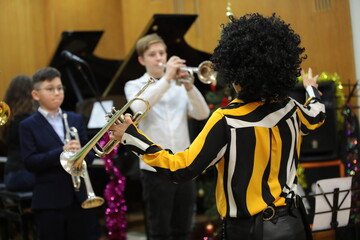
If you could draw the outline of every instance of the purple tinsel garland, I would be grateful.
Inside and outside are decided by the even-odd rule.
[[[345,117],[344,125],[345,127],[346,141],[345,152],[346,150],[346,155],[344,159],[345,163],[346,171],[346,176],[353,176],[352,189],[358,189],[360,185],[359,176],[360,171],[359,150],[359,134],[358,119],[356,115],[352,110],[351,106],[346,103],[343,113]],[[360,205],[359,201],[360,195],[358,191],[353,191],[351,198],[352,203],[351,204],[350,221],[353,223],[360,223],[360,212],[359,214]]]
[[[108,237],[109,240],[126,240],[126,226],[127,228],[126,213],[127,209],[126,202],[124,197],[125,183],[125,178],[114,164],[113,165],[112,159],[117,153],[118,145],[111,153],[102,158],[105,165],[105,169],[109,176],[110,182],[106,186],[104,192],[104,196],[107,204],[107,208],[105,212],[105,219]],[[110,140],[108,134],[105,134],[100,142],[100,145],[103,146]]]

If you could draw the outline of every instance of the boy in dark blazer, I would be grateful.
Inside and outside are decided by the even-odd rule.
[[[60,162],[60,155],[64,150],[76,151],[87,142],[87,135],[86,128],[82,120],[81,115],[70,112],[66,112],[69,126],[73,126],[78,129],[80,143],[74,139],[64,145],[65,131],[62,115],[64,112],[60,107],[64,99],[64,87],[62,84],[60,72],[56,69],[51,67],[47,67],[39,70],[33,76],[33,88],[32,93],[33,99],[37,101],[39,105],[38,111],[28,118],[20,123],[20,140],[23,160],[27,169],[35,174],[36,181],[33,193],[32,208],[35,214],[35,220],[37,225],[38,235],[40,240],[59,239],[98,239],[100,234],[94,234],[94,224],[97,224],[95,216],[91,209],[82,209],[81,204],[87,197],[84,181],[82,181],[79,191],[75,191],[73,184],[71,175],[64,170]],[[86,159],[89,165],[94,158],[94,153],[90,152]]]

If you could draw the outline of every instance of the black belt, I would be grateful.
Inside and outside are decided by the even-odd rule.
[[[295,208],[295,205],[291,204],[292,205],[280,206],[278,207],[270,205],[266,207],[263,211],[251,217],[236,218],[232,218],[226,217],[225,219],[232,221],[242,221],[246,220],[251,221],[252,218],[256,218],[257,216],[261,216],[262,220],[266,221],[270,221],[278,217],[285,216],[291,214],[291,209]]]
[[[262,239],[263,235],[263,222],[268,221],[272,222],[275,225],[279,218],[280,217],[294,214],[292,212],[292,210],[297,207],[293,200],[287,202],[288,205],[282,206],[277,207],[272,205],[267,206],[264,210],[259,213],[255,215],[250,217],[236,218],[230,218],[226,217],[224,223],[228,222],[228,224],[232,225],[234,224],[240,226],[240,225],[244,227],[250,224],[248,231],[252,239],[258,240]]]
[[[265,221],[271,221],[279,217],[289,215],[291,207],[287,206],[282,206],[278,207],[272,206],[267,206],[262,212],[262,219]]]

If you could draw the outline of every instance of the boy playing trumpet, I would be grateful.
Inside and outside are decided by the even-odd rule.
[[[190,145],[188,122],[188,116],[197,120],[205,120],[209,115],[209,109],[205,100],[199,90],[191,83],[176,84],[176,79],[188,77],[188,73],[180,69],[185,67],[185,60],[173,55],[168,61],[167,59],[166,46],[162,38],[155,34],[150,34],[138,40],[136,47],[139,63],[146,68],[146,73],[138,79],[127,82],[124,89],[127,100],[132,99],[137,92],[145,85],[150,76],[157,79],[155,83],[149,86],[140,97],[148,101],[151,108],[148,113],[137,126],[144,131],[153,139],[165,148],[169,148],[175,151],[182,151]],[[149,240],[160,240],[164,239],[181,240],[190,239],[196,199],[196,188],[194,180],[186,183],[176,184],[156,173],[155,169],[140,161],[141,177],[143,189],[143,199],[145,203],[147,232]],[[141,101],[136,101],[130,106],[133,113],[145,111],[146,105]],[[166,64],[165,70],[160,64]]]

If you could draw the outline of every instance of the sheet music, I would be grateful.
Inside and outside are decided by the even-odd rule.
[[[93,106],[89,121],[87,126],[89,129],[102,128],[107,122],[105,118],[106,113],[110,112],[113,106],[113,102],[112,100],[108,100],[106,101],[101,101],[101,105],[98,101],[93,104]]]
[[[342,203],[337,213],[338,227],[345,226],[348,224],[350,212],[351,200],[351,187],[352,177],[344,177],[342,178],[337,178],[325,179],[317,181],[316,186],[316,190],[315,194],[330,193],[332,194],[326,194],[327,200],[323,195],[315,196],[315,212],[313,224],[312,231],[316,231],[320,230],[331,229],[332,212],[333,200],[333,193],[335,188],[339,188],[339,190],[344,192],[339,192],[338,206]],[[348,191],[342,191],[347,189]],[[327,199],[329,202],[328,204]],[[327,213],[320,213],[325,212]]]

